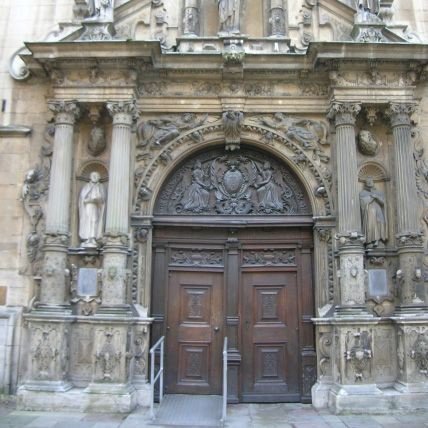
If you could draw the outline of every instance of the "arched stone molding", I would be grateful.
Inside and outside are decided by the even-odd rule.
[[[135,183],[136,191],[134,195],[132,220],[133,232],[132,281],[131,293],[133,302],[142,305],[145,311],[149,311],[151,295],[152,249],[152,219],[157,198],[167,179],[177,167],[197,153],[224,145],[224,137],[223,122],[217,119],[216,121],[184,132],[178,137],[161,148],[152,148],[145,142],[137,149],[135,169]],[[305,150],[282,133],[246,120],[241,129],[241,143],[247,147],[261,150],[289,168],[301,185],[308,197],[315,223],[314,246],[316,260],[314,265],[315,283],[315,298],[317,311],[326,305],[334,303],[333,252],[333,240],[335,224],[330,165],[330,159],[320,146],[310,150]],[[190,136],[196,132],[203,137],[197,141]],[[320,153],[323,157],[323,161],[319,160]]]
[[[108,171],[107,167],[104,162],[96,160],[89,160],[81,165],[76,176],[77,180],[84,181],[89,181],[89,177],[91,172],[99,172],[101,179],[99,181],[104,182],[108,181]]]
[[[260,150],[264,151],[287,165],[300,181],[309,197],[314,217],[322,217],[332,215],[334,209],[331,186],[332,186],[331,172],[326,161],[327,155],[323,155],[324,163],[319,157],[322,148],[310,149],[304,149],[282,133],[246,120],[242,126],[241,135],[242,143]],[[156,199],[164,181],[179,164],[196,153],[224,143],[223,122],[217,121],[185,132],[159,150],[156,148],[144,147],[140,157],[137,152],[137,158],[135,176],[136,191],[134,197],[133,212],[139,215],[148,216],[152,215]],[[202,135],[202,142],[196,141],[190,137],[196,132]],[[142,163],[137,159],[143,159]]]

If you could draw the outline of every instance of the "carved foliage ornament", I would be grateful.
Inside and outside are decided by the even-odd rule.
[[[330,107],[328,114],[328,118],[335,121],[335,126],[345,125],[349,125],[354,126],[356,121],[356,117],[357,117],[361,110],[361,105],[354,103],[333,103]]]
[[[391,120],[391,124],[393,127],[400,126],[411,126],[411,116],[415,113],[416,109],[416,105],[412,104],[396,103],[391,103],[389,107],[385,113],[387,117]]]
[[[279,265],[294,266],[296,262],[295,259],[295,254],[293,250],[273,249],[268,250],[244,251],[243,261],[244,265]]]
[[[160,194],[155,211],[159,214],[214,214],[237,215],[261,215],[265,214],[300,215],[310,214],[309,203],[306,196],[294,177],[286,168],[274,160],[260,153],[247,151],[236,154],[225,155],[223,150],[215,150],[201,155],[187,162],[177,170],[167,182]]]

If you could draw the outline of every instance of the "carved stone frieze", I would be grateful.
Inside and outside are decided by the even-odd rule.
[[[346,335],[346,343],[345,360],[348,364],[347,367],[350,367],[355,377],[355,381],[361,381],[367,376],[370,369],[370,363],[373,355],[372,348],[372,337],[370,331],[360,331],[359,328],[357,332],[349,331]]]
[[[224,256],[222,252],[217,250],[207,251],[192,250],[182,249],[175,249],[171,251],[170,259],[170,263],[173,265],[198,266],[224,266]]]
[[[295,251],[286,249],[265,249],[263,250],[247,250],[243,252],[243,265],[247,265],[251,266],[260,265],[264,266],[269,265],[269,266],[274,265],[293,266],[296,264]]]
[[[287,215],[306,214],[310,211],[309,204],[304,193],[291,173],[274,160],[256,152],[247,151],[237,154],[224,155],[223,151],[215,150],[201,155],[189,161],[177,170],[175,174],[169,179],[160,194],[155,211],[160,214],[227,214],[231,215],[279,214]]]

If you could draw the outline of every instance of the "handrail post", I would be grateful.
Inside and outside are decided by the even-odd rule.
[[[227,386],[228,378],[227,380],[228,360],[228,354],[227,356],[228,348],[228,339],[226,336],[224,340],[223,353],[223,396],[222,417],[221,421],[223,425],[225,424],[227,411]]]
[[[161,403],[163,398],[163,387],[164,381],[163,377],[164,367],[164,342],[165,338],[163,335],[149,351],[151,360],[150,363],[151,372],[150,375],[150,416],[153,421],[155,419],[154,406],[154,389],[156,381],[159,379],[160,387],[159,403]],[[160,347],[160,367],[158,372],[155,377],[155,350]]]

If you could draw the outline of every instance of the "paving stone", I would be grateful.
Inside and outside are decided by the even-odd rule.
[[[380,424],[370,417],[364,416],[351,415],[349,416],[340,416],[341,421],[349,428],[382,428],[382,425]]]

